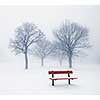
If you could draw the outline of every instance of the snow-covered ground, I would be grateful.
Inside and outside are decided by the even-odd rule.
[[[99,79],[100,73],[100,66],[98,65],[94,65],[76,64],[72,70],[74,71],[74,75],[73,73],[72,77],[78,77],[78,79],[77,80],[73,80],[71,81],[71,85],[68,85],[66,80],[59,81],[55,81],[55,86],[53,86],[52,87],[51,82],[48,78],[52,76],[50,75],[48,75],[48,71],[51,70],[64,70],[69,69],[65,66],[60,67],[56,65],[54,65],[54,67],[52,62],[50,67],[50,64],[47,64],[43,67],[39,66],[39,64],[38,63],[34,63],[29,65],[29,69],[27,70],[25,70],[23,64],[16,62],[17,63],[11,62],[13,63],[9,62],[11,63],[0,63],[0,94],[66,94],[64,95],[73,94],[93,94],[99,94],[100,96],[100,77]],[[55,77],[59,77],[62,75],[55,75]]]

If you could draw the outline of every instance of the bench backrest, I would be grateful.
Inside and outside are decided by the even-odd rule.
[[[48,71],[48,74],[73,74],[73,71],[72,71],[66,70],[68,71]]]

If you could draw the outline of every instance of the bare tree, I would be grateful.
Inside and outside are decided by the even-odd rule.
[[[13,50],[14,52],[15,50],[16,54],[20,54],[20,53],[24,54],[25,58],[25,69],[28,69],[28,54],[27,56],[28,52],[28,51],[32,44],[37,42],[42,38],[43,34],[41,31],[42,30],[39,30],[37,26],[32,23],[31,23],[25,22],[27,23],[24,23],[20,26],[16,28],[15,33],[15,38],[10,40],[10,46]]]
[[[54,34],[57,39],[58,42],[59,40],[60,45],[61,43],[60,48],[65,51],[66,51],[68,59],[70,69],[71,67],[72,69],[72,60],[73,56],[78,55],[80,51],[84,48],[86,48],[90,47],[88,40],[88,29],[76,23],[70,23],[69,21],[65,20],[61,25],[59,28],[54,31]]]
[[[65,51],[61,49],[61,45],[60,42],[55,41],[53,42],[54,48],[51,54],[51,55],[53,58],[57,58],[58,62],[59,60],[59,65],[62,66],[63,61],[66,57],[66,52]]]
[[[40,59],[41,57],[41,66],[44,66],[44,59],[49,56],[53,49],[53,47],[51,43],[51,42],[44,38],[44,39],[41,40],[37,42],[35,46],[33,48],[31,52],[31,54],[38,56]]]

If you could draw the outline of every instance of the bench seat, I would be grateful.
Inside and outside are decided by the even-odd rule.
[[[72,80],[77,79],[79,78],[48,78],[51,80]]]

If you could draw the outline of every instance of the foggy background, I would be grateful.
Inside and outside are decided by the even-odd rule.
[[[89,56],[79,58],[79,59],[76,58],[76,60],[81,60],[83,62],[98,64],[100,63],[100,55],[99,51],[100,47],[100,38],[99,40],[100,34],[100,6],[0,6],[0,63],[5,62],[3,63],[16,61],[20,60],[20,59],[24,61],[24,57],[23,56],[19,55],[20,56],[15,56],[8,47],[10,38],[13,38],[15,33],[14,32],[17,26],[21,25],[24,22],[32,22],[38,26],[44,33],[48,38],[48,39],[52,40],[53,39],[53,35],[52,31],[58,26],[66,19],[67,19],[72,22],[76,22],[88,28],[89,30],[90,44],[91,42],[92,48],[88,50],[87,50],[86,54]],[[22,59],[20,58],[22,57]]]

